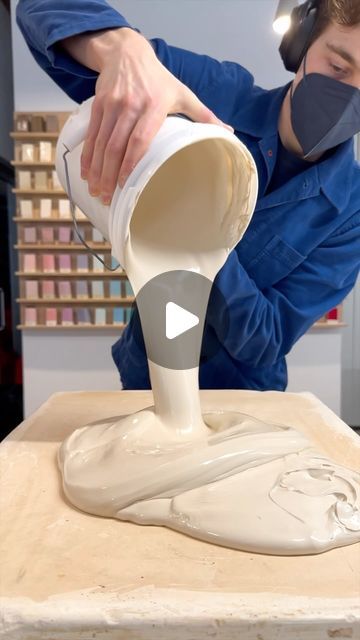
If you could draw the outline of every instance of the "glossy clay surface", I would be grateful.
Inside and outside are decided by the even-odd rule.
[[[73,504],[86,512],[146,524],[160,524],[215,543],[240,549],[281,555],[319,552],[360,540],[360,475],[332,462],[314,448],[306,437],[290,427],[271,425],[237,413],[215,412],[202,417],[198,389],[198,370],[169,370],[149,362],[155,407],[138,412],[112,424],[102,423],[78,429],[62,445],[58,456],[66,495]],[[228,163],[224,159],[222,179],[217,181],[214,176],[216,145],[212,145],[204,155],[199,146],[181,151],[160,169],[140,198],[133,216],[130,239],[125,249],[127,274],[136,294],[150,278],[164,272],[178,269],[193,270],[212,280],[225,261],[230,250],[242,236],[249,221],[249,216],[234,216],[234,205],[240,211],[245,211],[249,191],[245,184],[231,182]],[[196,174],[197,188],[190,196],[180,187],[185,183],[190,171]],[[219,221],[219,213],[223,202],[228,202],[228,209]],[[233,203],[233,193],[243,193],[242,202]],[[115,257],[117,237],[115,227],[111,240]],[[146,314],[140,310],[142,324],[146,324]],[[248,165],[243,174],[245,181],[250,173]],[[151,215],[151,226],[146,223]]]

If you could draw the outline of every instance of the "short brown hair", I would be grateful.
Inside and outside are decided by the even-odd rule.
[[[360,4],[359,0],[322,0],[320,3],[320,14],[322,10],[326,18],[344,26],[354,26],[360,23]]]
[[[312,41],[314,41],[326,28],[332,21],[339,25],[352,27],[360,24],[360,0],[319,0],[319,15]]]

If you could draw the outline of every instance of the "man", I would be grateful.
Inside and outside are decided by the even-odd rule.
[[[230,323],[225,335],[221,312],[210,300],[203,348],[216,344],[218,353],[200,366],[200,387],[207,388],[285,389],[287,382],[285,357],[295,343],[319,317],[341,302],[353,287],[360,267],[360,167],[355,163],[352,137],[360,128],[360,3],[356,0],[310,0],[300,8],[300,30],[313,21],[300,52],[293,83],[268,92],[254,85],[252,76],[238,64],[219,61],[170,46],[160,39],[149,41],[129,26],[123,17],[102,0],[20,0],[17,9],[17,20],[32,53],[39,64],[78,103],[95,94],[91,120],[82,155],[82,175],[88,182],[90,192],[108,203],[118,179],[120,186],[142,156],[167,115],[180,112],[197,121],[230,126],[254,156],[259,175],[259,197],[252,221],[242,241],[230,255],[215,281],[227,301]],[[148,388],[149,382],[145,351],[133,337],[140,329],[134,315],[122,338],[113,346],[113,355],[125,388]]]

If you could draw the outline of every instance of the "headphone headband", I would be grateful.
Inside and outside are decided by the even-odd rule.
[[[307,0],[306,2],[293,9],[291,16],[291,26],[283,38],[279,48],[279,51],[285,67],[288,71],[297,72],[308,49],[318,20],[319,8],[320,0]]]

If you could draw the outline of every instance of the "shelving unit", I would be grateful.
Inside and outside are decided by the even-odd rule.
[[[134,298],[125,274],[121,269],[115,272],[103,271],[99,265],[94,271],[94,257],[90,255],[74,233],[67,195],[58,183],[54,163],[56,143],[59,133],[69,114],[65,112],[16,112],[14,118],[15,131],[10,134],[15,144],[15,157],[12,163],[16,172],[16,187],[12,190],[16,197],[16,214],[13,218],[17,225],[17,242],[14,246],[18,254],[18,269],[16,273],[20,281],[20,296],[17,300],[20,306],[20,329],[61,329],[76,328],[80,330],[91,328],[123,328],[129,319]],[[77,220],[89,246],[110,262],[110,246],[92,226],[81,211],[77,209]],[[342,309],[341,305],[313,325],[314,329],[332,329],[345,326],[342,320]],[[53,281],[54,297],[29,297],[26,293],[28,283],[36,281],[39,292],[44,281]],[[91,280],[103,283],[104,296],[99,297],[91,296]],[[59,280],[69,283],[71,296],[67,297],[59,294]],[[120,281],[121,296],[111,296],[109,282]],[[76,281],[86,283],[87,295],[76,296]],[[78,256],[88,259],[86,268],[76,268]],[[46,270],[40,268],[40,263],[46,260],[51,262],[51,268]],[[64,307],[73,320],[64,322],[63,311]],[[23,267],[30,260],[36,269],[27,270]],[[81,314],[90,319],[88,325],[78,318]],[[31,236],[35,241],[26,241],[26,236]],[[51,242],[44,240],[50,234],[52,238]],[[59,240],[61,233],[68,241]],[[67,265],[66,269],[61,266],[62,259]],[[26,182],[26,188],[19,186],[21,182]],[[95,305],[103,305],[97,310]],[[38,178],[41,171],[41,182]],[[94,242],[93,234],[97,236]]]
[[[341,304],[326,314],[313,325],[313,328],[318,329],[332,329],[346,326],[346,323],[343,322],[343,305]]]
[[[14,141],[14,159],[12,163],[16,173],[16,182],[13,191],[16,197],[16,211],[13,219],[17,226],[17,241],[15,247],[18,257],[19,296],[16,301],[20,306],[20,323],[18,328],[22,330],[68,330],[87,331],[91,329],[108,329],[121,332],[129,319],[134,298],[126,275],[120,268],[114,272],[107,271],[87,250],[75,235],[68,198],[58,181],[55,169],[55,151],[59,132],[69,116],[68,112],[15,112],[14,117],[14,131],[10,134]],[[111,247],[93,227],[81,211],[77,208],[76,217],[87,244],[111,264]],[[112,295],[112,286],[116,291],[116,295]]]

